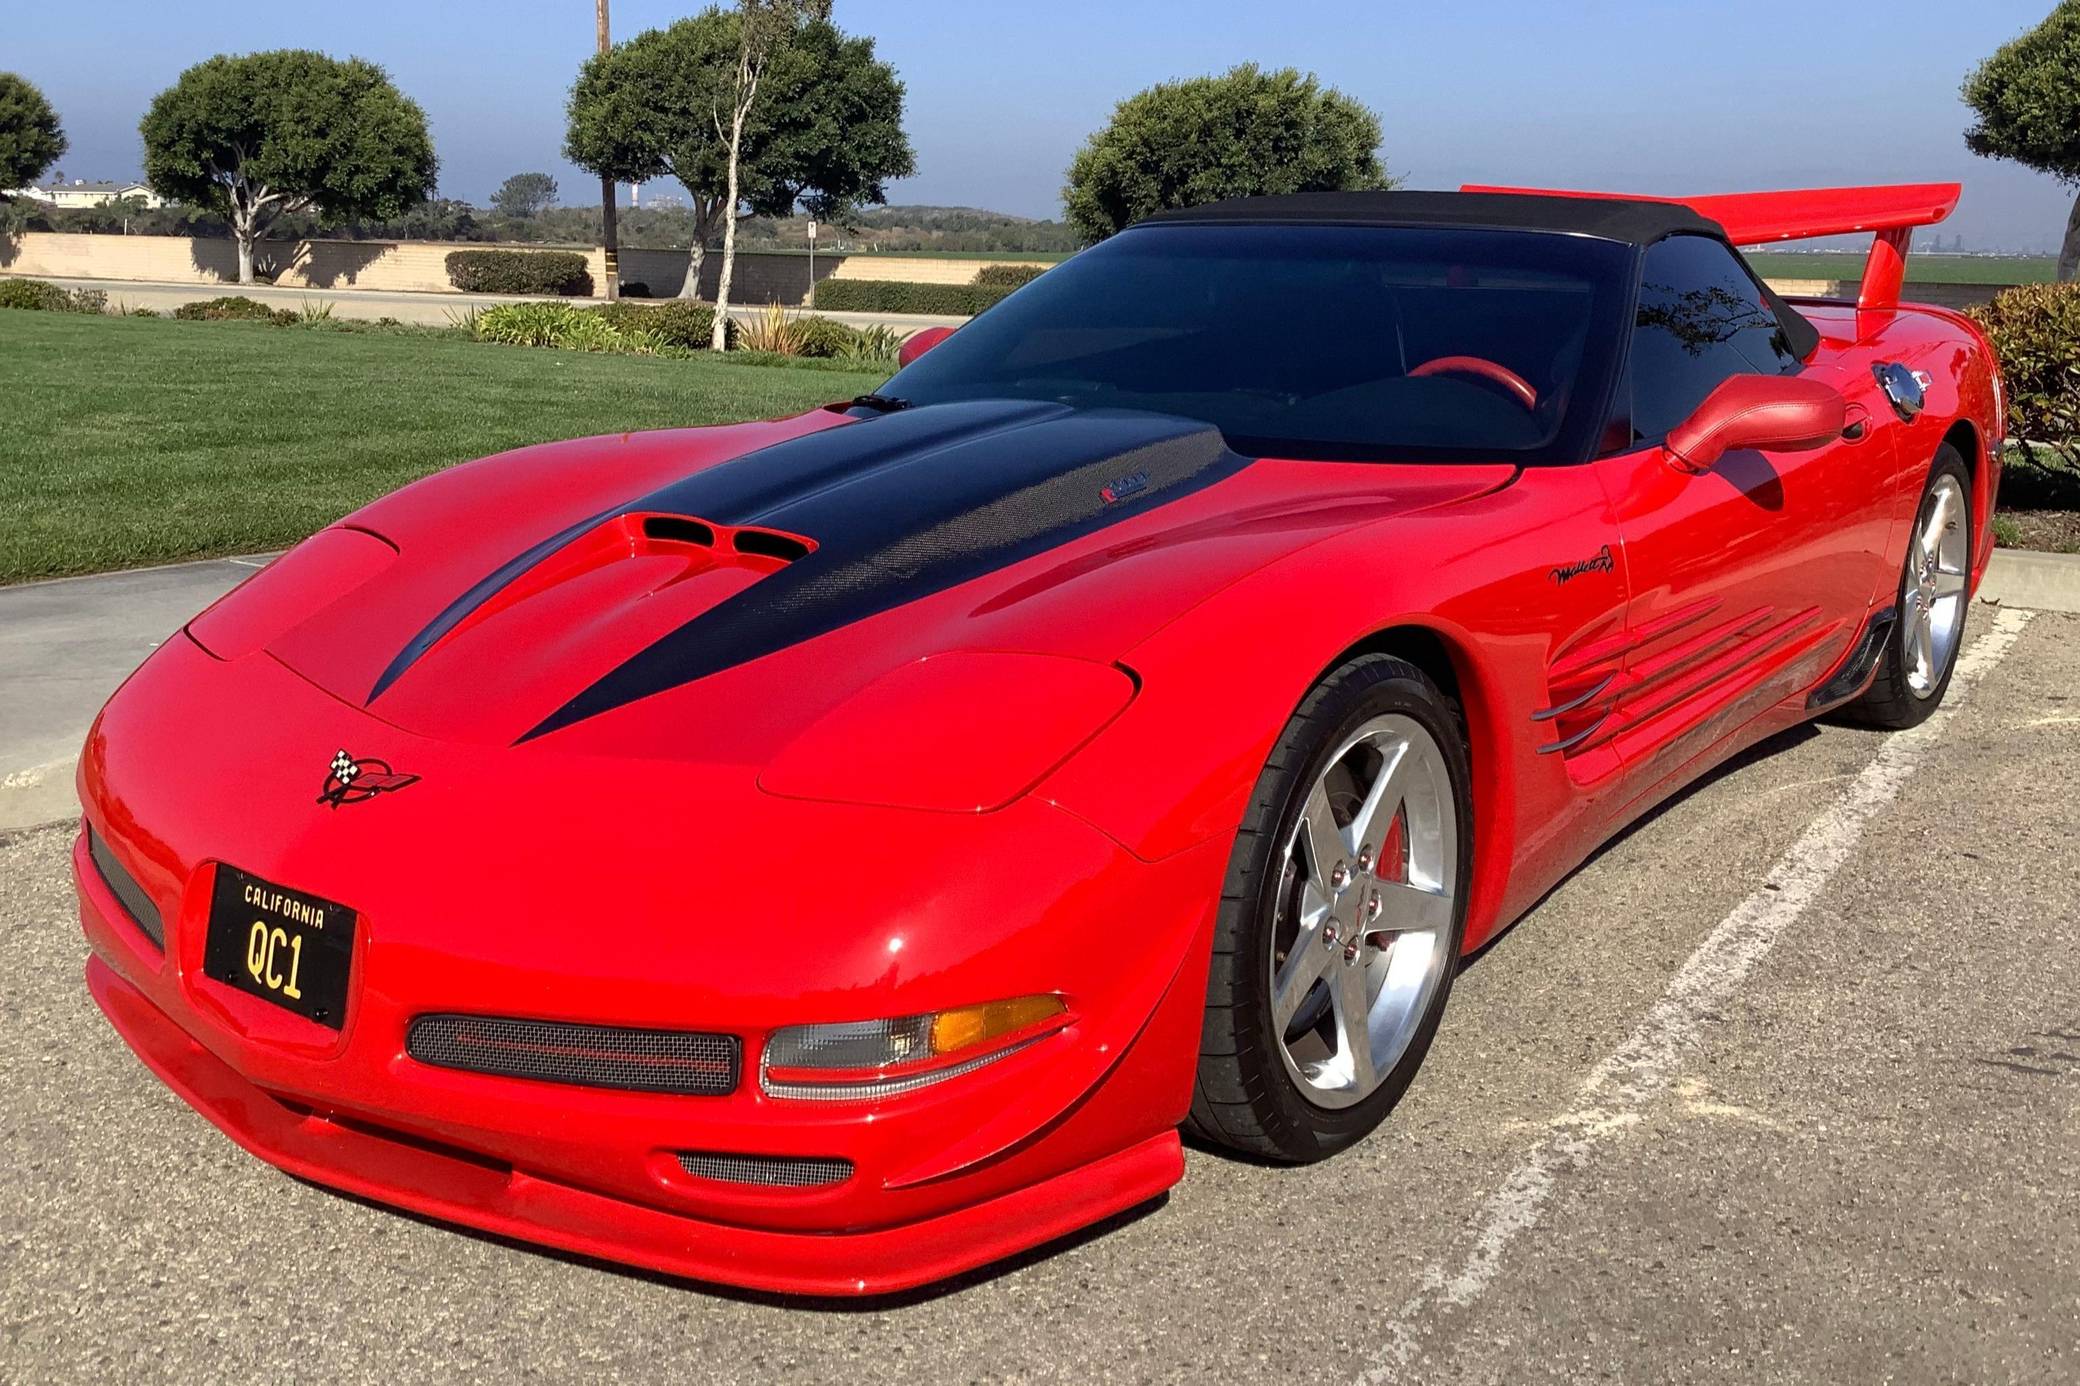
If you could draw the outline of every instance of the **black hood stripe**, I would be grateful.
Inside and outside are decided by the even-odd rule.
[[[730,526],[761,525],[809,537],[819,547],[660,638],[590,685],[521,738],[526,740],[811,639],[1061,545],[1226,479],[1249,464],[1204,423],[1160,414],[1077,410],[1049,404],[987,401],[904,410],[801,436],[696,473],[537,544],[476,585],[407,646],[377,686],[377,693],[479,605],[559,546],[615,514],[676,514]]]

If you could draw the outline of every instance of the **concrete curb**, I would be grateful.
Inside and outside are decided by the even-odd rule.
[[[74,776],[78,758],[74,757],[0,775],[0,836],[75,819],[80,811],[75,792]]]
[[[2080,613],[2080,554],[2054,554],[2023,550],[1999,549],[1994,556],[1978,592],[1979,599],[2008,606],[2066,613]]]

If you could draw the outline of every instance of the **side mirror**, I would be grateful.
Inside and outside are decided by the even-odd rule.
[[[934,326],[917,331],[903,341],[899,349],[899,365],[906,367],[951,335],[956,329],[944,326]]]
[[[1669,431],[1664,445],[1671,461],[1688,471],[1701,472],[1710,469],[1728,452],[1741,449],[1812,450],[1840,437],[1848,424],[1848,405],[1838,390],[1822,382],[1797,376],[1739,375],[1726,380],[1713,390],[1687,419]]]

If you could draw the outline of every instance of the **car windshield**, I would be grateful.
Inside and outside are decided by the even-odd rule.
[[[900,372],[880,392],[915,405],[988,398],[1058,401],[1079,407],[1158,411],[1207,422],[1248,455],[1385,461],[1502,460],[1525,463],[1579,459],[1600,427],[1631,259],[1630,246],[1591,237],[1532,231],[1297,225],[1154,225],[1127,231],[1052,269]]]

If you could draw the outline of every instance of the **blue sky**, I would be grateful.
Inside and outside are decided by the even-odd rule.
[[[895,189],[896,201],[973,205],[1037,216],[1057,215],[1061,174],[1077,146],[1121,98],[1155,81],[1222,70],[1241,61],[1309,69],[1382,113],[1388,166],[1417,186],[1448,187],[1462,181],[1532,182],[1668,193],[1861,181],[1964,180],[1967,197],[1948,227],[1976,244],[2032,249],[2056,245],[2071,198],[2051,180],[1969,156],[1959,137],[1967,118],[1956,89],[1973,62],[2044,16],[2051,0],[1891,0],[1890,4],[1699,0],[1462,0],[1458,3],[1246,3],[1242,0],[1059,0],[1003,6],[972,0],[836,0],[840,27],[872,35],[909,85],[909,125],[921,172]],[[586,179],[559,159],[563,96],[594,35],[592,0],[363,0],[353,5],[256,5],[247,0],[77,0],[57,6],[23,2],[8,21],[0,63],[40,84],[58,108],[74,147],[61,167],[72,177],[127,177],[139,168],[136,122],[152,95],[211,53],[296,45],[377,60],[430,114],[446,193],[481,201],[508,172],[545,167],[577,201]],[[613,0],[616,37],[668,22],[699,6],[655,0]]]

